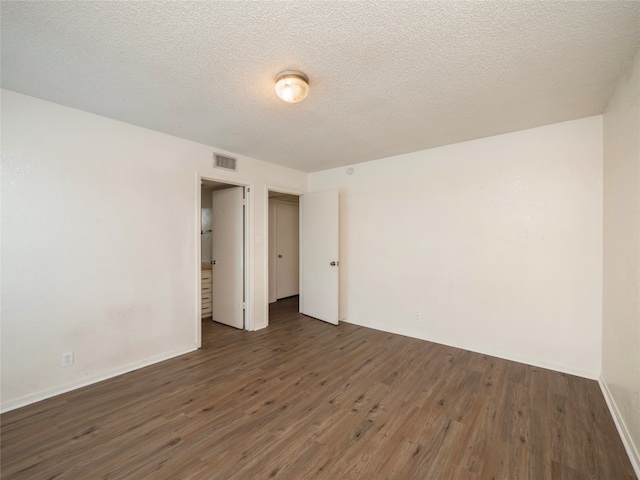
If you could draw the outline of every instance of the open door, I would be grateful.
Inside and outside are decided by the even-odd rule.
[[[337,190],[303,195],[300,199],[300,313],[337,325],[338,321],[339,271],[339,199]]]
[[[238,328],[244,329],[244,187],[233,187],[212,191],[212,212],[211,216],[212,242],[212,319],[217,322]]]

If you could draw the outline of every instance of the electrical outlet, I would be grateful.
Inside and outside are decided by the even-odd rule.
[[[74,363],[74,359],[73,352],[67,352],[62,354],[62,364],[61,362],[62,367],[68,367],[73,365]]]
[[[415,314],[415,319],[416,321],[420,321],[421,319],[421,313],[418,311],[416,311]]]

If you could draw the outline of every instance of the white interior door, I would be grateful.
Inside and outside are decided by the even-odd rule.
[[[244,310],[243,306],[244,296],[244,216],[243,187],[233,187],[220,190],[215,190],[212,194],[211,233],[212,241],[212,320],[238,328],[244,328]]]
[[[338,325],[339,271],[339,203],[337,190],[304,195],[300,197],[300,313],[334,324]]]
[[[298,205],[282,203],[276,203],[276,298],[280,299],[299,294],[299,209]]]

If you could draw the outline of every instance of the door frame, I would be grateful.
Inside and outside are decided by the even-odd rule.
[[[244,231],[244,251],[243,256],[244,278],[244,298],[245,302],[244,329],[248,331],[253,329],[251,310],[252,305],[250,288],[253,268],[251,250],[251,228],[252,220],[251,197],[252,184],[240,182],[222,175],[218,176],[213,173],[196,172],[196,199],[195,203],[196,225],[196,253],[195,257],[196,285],[195,299],[196,309],[195,323],[196,327],[196,344],[198,349],[202,347],[201,289],[201,264],[202,260],[201,243],[202,220],[201,215],[201,184],[203,180],[217,182],[237,186],[244,187],[247,194],[245,198]]]
[[[269,277],[270,273],[269,268],[269,250],[270,246],[269,231],[269,192],[274,192],[296,196],[300,197],[306,193],[304,191],[269,184],[265,184],[263,195],[264,203],[264,239],[265,257],[264,280],[264,317],[266,322],[265,326],[269,327]]]

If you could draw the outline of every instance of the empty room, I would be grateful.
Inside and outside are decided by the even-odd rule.
[[[1,1],[1,126],[0,479],[412,479],[499,480],[582,479],[627,480],[640,478],[640,1],[174,1]]]

